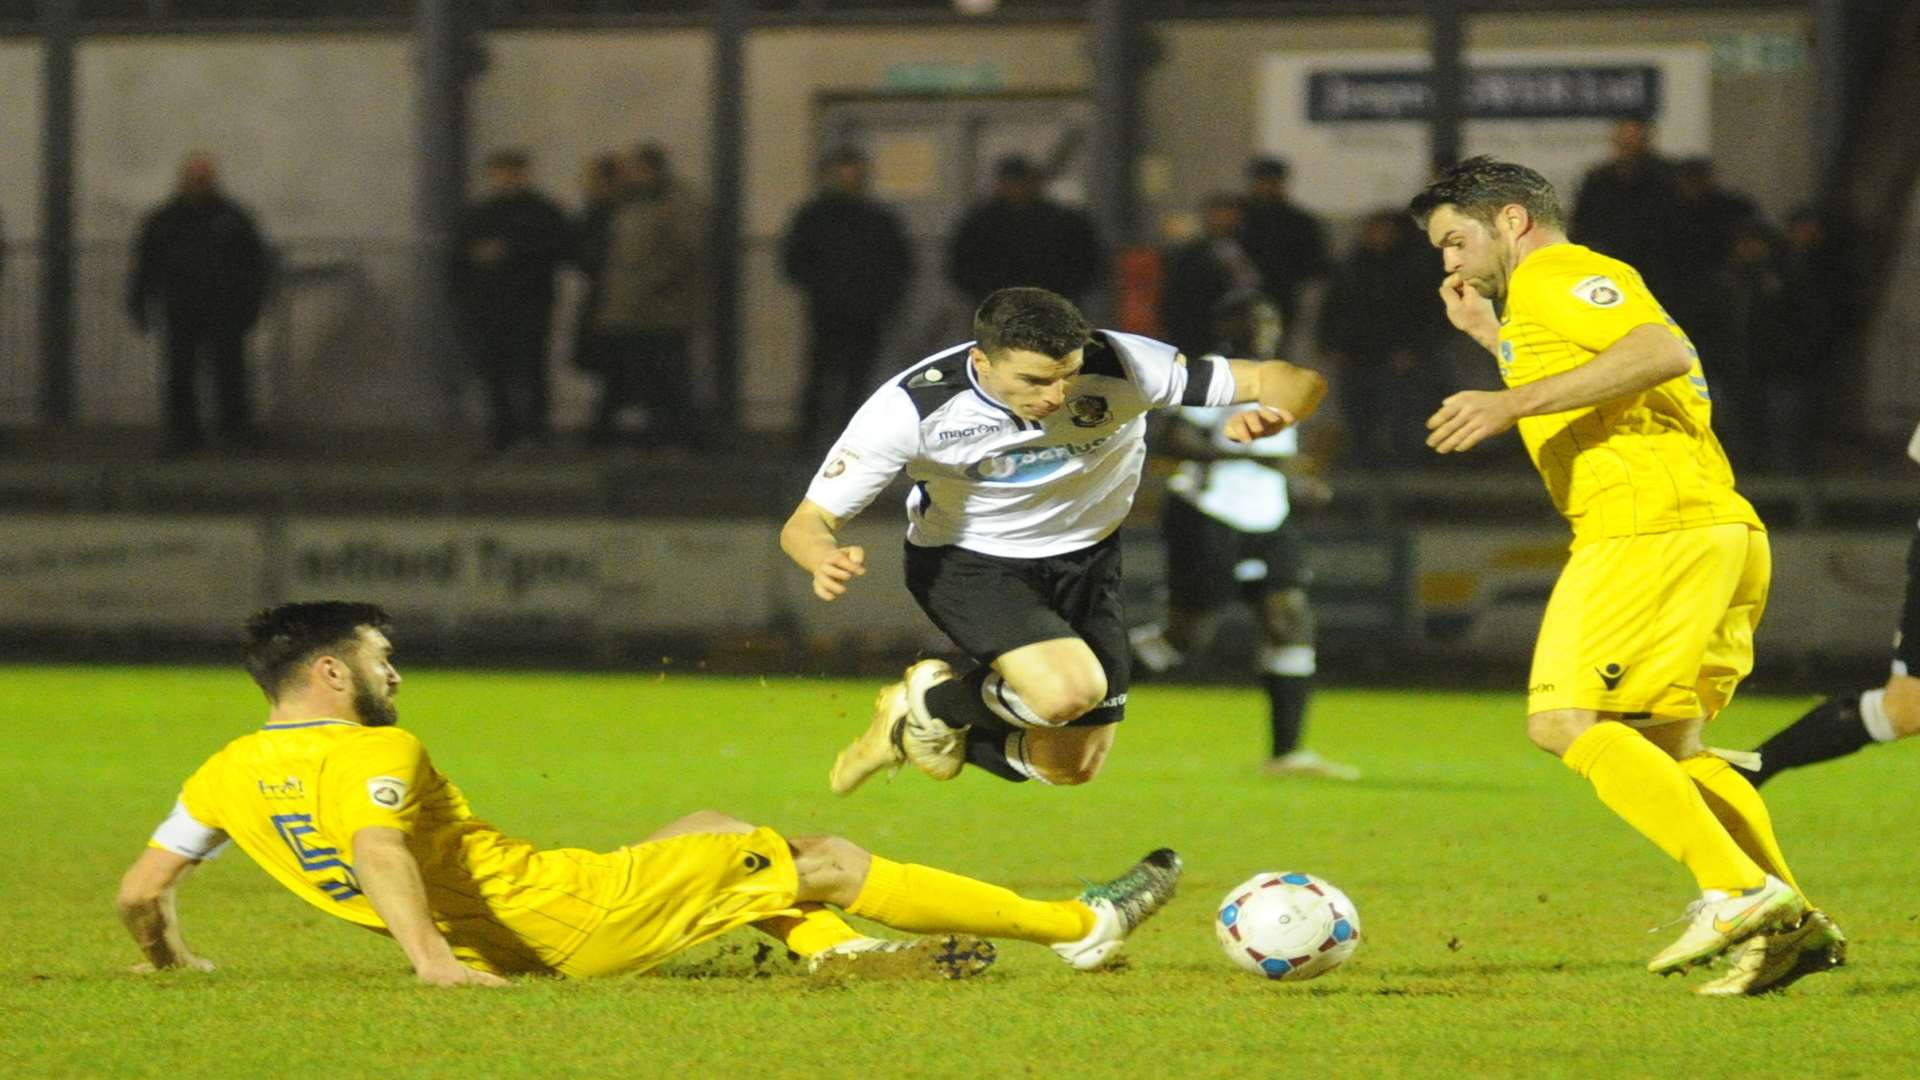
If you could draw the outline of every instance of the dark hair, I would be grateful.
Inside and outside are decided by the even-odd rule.
[[[1021,181],[1042,179],[1042,172],[1027,156],[1019,154],[1008,154],[996,160],[994,175],[998,181]]]
[[[1291,170],[1289,163],[1283,159],[1275,157],[1259,157],[1250,161],[1247,170],[1248,177],[1253,180],[1273,180],[1284,181],[1289,178]]]
[[[666,179],[671,175],[670,156],[664,146],[655,142],[645,142],[635,146],[632,151],[633,159],[646,166],[659,178]]]
[[[870,165],[870,159],[863,149],[855,145],[841,145],[832,149],[821,158],[819,168],[823,171],[845,165]]]
[[[1469,159],[1449,168],[1410,201],[1409,211],[1424,230],[1433,212],[1444,205],[1452,205],[1461,213],[1490,225],[1501,207],[1517,204],[1527,209],[1534,219],[1546,225],[1559,227],[1564,221],[1557,196],[1548,181],[1533,169],[1482,155]]]
[[[1053,359],[1062,358],[1087,344],[1091,334],[1091,325],[1073,303],[1059,294],[1036,287],[1003,288],[989,295],[975,312],[973,327],[977,347],[990,356],[1005,349],[1020,349],[1039,353]]]
[[[386,612],[376,604],[344,601],[293,602],[257,612],[246,621],[247,641],[244,652],[244,667],[270,700],[276,702],[291,676],[304,664],[322,653],[351,646],[362,627],[387,633],[392,625]]]

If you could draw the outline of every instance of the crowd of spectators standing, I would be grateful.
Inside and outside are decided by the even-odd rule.
[[[703,432],[691,349],[710,308],[703,208],[658,144],[647,143],[588,162],[577,215],[534,187],[529,154],[505,148],[486,157],[480,194],[462,215],[449,248],[448,282],[461,341],[488,407],[488,454],[552,439],[550,348],[560,305],[559,270],[575,266],[586,282],[570,331],[573,364],[600,384],[586,439],[599,446],[626,438],[625,413],[645,409],[642,442],[691,446]],[[1571,202],[1571,239],[1634,264],[1699,350],[1714,395],[1716,427],[1741,470],[1805,469],[1817,421],[1834,407],[1834,359],[1855,325],[1854,289],[1833,223],[1815,209],[1798,209],[1776,229],[1748,198],[1721,185],[1708,159],[1670,160],[1655,152],[1647,124],[1629,118],[1614,125],[1611,155],[1584,174]],[[1212,307],[1222,296],[1254,288],[1274,299],[1288,328],[1286,354],[1323,363],[1335,376],[1348,468],[1395,468],[1425,464],[1422,420],[1455,385],[1443,308],[1435,296],[1440,260],[1402,211],[1386,207],[1362,217],[1349,249],[1336,256],[1325,224],[1291,197],[1287,162],[1262,157],[1249,162],[1244,191],[1213,194],[1202,203],[1192,237],[1163,251],[1157,333],[1192,355],[1212,350]],[[223,442],[255,443],[244,348],[274,279],[271,253],[249,213],[221,190],[213,158],[196,153],[185,160],[176,192],[144,220],[137,236],[126,305],[136,328],[162,325],[168,450],[194,451],[204,440],[196,403],[201,375],[211,374]],[[819,161],[817,190],[793,212],[780,242],[779,267],[802,299],[807,331],[795,429],[804,450],[821,450],[844,426],[882,373],[881,352],[921,270],[903,215],[870,192],[870,162],[858,147],[837,146]],[[1017,154],[995,162],[990,193],[964,210],[944,242],[944,279],[967,305],[1006,285],[1039,285],[1084,303],[1107,285],[1112,258],[1090,215],[1049,196],[1047,171]]]

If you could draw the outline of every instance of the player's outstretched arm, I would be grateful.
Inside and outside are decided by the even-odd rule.
[[[1691,371],[1693,362],[1684,343],[1661,324],[1646,323],[1636,327],[1587,361],[1566,371],[1502,391],[1465,391],[1451,395],[1428,421],[1428,445],[1440,453],[1461,452],[1511,428],[1520,418],[1580,409],[1638,394]]]
[[[1327,393],[1327,382],[1318,372],[1283,361],[1229,360],[1235,381],[1235,403],[1258,402],[1261,408],[1237,414],[1229,420],[1226,430],[1229,439],[1243,443],[1275,434],[1311,416]]]
[[[355,873],[360,887],[412,964],[419,981],[430,985],[447,986],[469,985],[504,986],[509,984],[498,976],[469,967],[459,962],[431,917],[421,873],[403,831],[378,825],[359,829],[354,836]]]
[[[205,971],[214,970],[212,962],[193,954],[184,941],[180,930],[175,897],[177,886],[198,864],[195,860],[155,847],[148,847],[123,876],[116,898],[116,905],[122,922],[146,959],[133,969],[139,972],[184,968]]]
[[[840,546],[836,535],[843,521],[811,500],[803,499],[783,527],[781,533],[781,546],[791,559],[812,577],[813,591],[819,599],[830,602],[844,594],[852,580],[867,573],[864,549],[858,546]]]

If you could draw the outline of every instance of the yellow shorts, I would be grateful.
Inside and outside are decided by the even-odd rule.
[[[472,966],[498,973],[543,972],[585,977],[645,971],[680,951],[741,925],[783,914],[796,914],[797,875],[788,842],[773,829],[761,828],[746,834],[689,834],[600,853],[575,848],[538,851],[476,910],[441,919],[457,957]]]
[[[1754,633],[1765,607],[1772,568],[1767,534],[1743,524],[1725,524],[1597,541],[1574,550],[1550,597],[1537,639],[1529,685],[1528,713],[1574,708],[1676,719],[1712,716],[1729,702],[1738,683],[1752,669]]]

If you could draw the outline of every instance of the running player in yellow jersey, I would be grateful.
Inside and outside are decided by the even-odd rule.
[[[1732,472],[1710,425],[1710,395],[1697,352],[1631,266],[1567,241],[1555,192],[1537,171],[1479,156],[1450,169],[1413,200],[1410,209],[1444,257],[1441,292],[1450,320],[1495,356],[1507,389],[1454,393],[1429,420],[1429,445],[1442,454],[1460,452],[1516,426],[1556,505],[1573,527],[1572,552],[1543,615],[1529,682],[1528,735],[1592,784],[1604,804],[1692,872],[1703,894],[1685,914],[1686,931],[1648,964],[1659,975],[1685,970],[1735,950],[1728,973],[1699,988],[1707,994],[1755,993],[1840,961],[1845,943],[1826,916],[1808,907],[1780,852],[1765,805],[1749,782],[1701,743],[1702,728],[1725,706],[1752,664],[1752,636],[1764,608],[1771,572],[1766,533],[1754,510],[1734,488]]]
[[[185,946],[176,912],[175,889],[195,866],[232,842],[293,893],[325,912],[393,937],[425,984],[501,986],[503,972],[594,976],[643,971],[688,947],[739,926],[753,924],[811,962],[878,974],[919,973],[951,978],[982,971],[994,958],[989,936],[1048,944],[1075,969],[1097,968],[1112,956],[1130,932],[1171,897],[1182,866],[1172,851],[1157,850],[1119,878],[1065,901],[1033,901],[1002,888],[925,866],[894,863],[834,836],[786,836],[713,812],[694,813],[614,852],[535,848],[474,817],[462,792],[433,766],[418,738],[394,725],[400,676],[392,665],[387,616],[374,605],[330,601],[283,605],[250,619],[246,666],[272,703],[266,725],[214,754],[184,783],[176,808],[122,880],[117,907],[147,961],[139,968],[213,968]],[[943,936],[904,943],[861,936],[825,904],[897,929]]]

